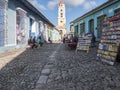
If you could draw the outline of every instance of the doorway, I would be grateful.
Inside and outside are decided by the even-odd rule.
[[[78,36],[78,24],[77,26],[76,24],[75,29],[74,35],[77,36]]]
[[[26,31],[27,33],[26,29],[27,31],[26,26],[26,15],[25,11],[20,8],[19,8],[17,9],[16,10],[16,43],[17,45],[24,44],[25,44],[26,40],[26,35],[27,37]]]
[[[85,33],[85,23],[81,23],[80,26],[80,33],[81,35]]]
[[[97,18],[97,38],[100,39],[102,34],[103,25],[104,21],[104,17],[107,15],[103,15]]]
[[[89,22],[89,29],[90,33],[94,34],[94,19],[91,19]]]
[[[29,26],[30,24],[29,33],[29,38],[30,36],[34,37],[35,35],[35,31],[33,29],[34,24],[34,20],[31,18],[30,17]]]

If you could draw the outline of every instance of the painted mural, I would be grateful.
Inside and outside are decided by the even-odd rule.
[[[24,44],[25,44],[26,40],[26,14],[23,10],[19,9],[17,9],[16,12],[16,43],[17,45]]]

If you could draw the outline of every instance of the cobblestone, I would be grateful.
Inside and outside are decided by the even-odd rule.
[[[38,80],[37,84],[46,84],[48,77],[49,76],[42,76],[44,75],[40,76],[39,80]]]
[[[49,69],[53,68],[53,65],[45,65],[45,67],[43,68],[48,69],[49,67]]]
[[[64,48],[64,46],[63,44],[56,54],[54,58],[55,59],[55,63],[53,67],[53,69],[51,69],[51,74],[50,74],[45,88],[43,89],[38,89],[41,90],[120,90],[117,88],[120,88],[119,84],[120,82],[120,76],[116,74],[119,72],[120,72],[119,66],[120,64],[119,64],[115,66],[111,66],[100,63],[102,62],[97,60],[96,59],[97,48],[92,48],[90,52],[88,53],[87,53],[83,51],[78,51],[78,53],[77,53],[73,50],[68,50]]]
[[[43,47],[32,49],[25,49],[27,50],[23,52],[16,57],[12,58],[13,59],[4,57],[4,55],[0,55],[2,56],[0,60],[0,62],[5,60],[4,65],[5,66],[1,68],[0,73],[0,90],[34,90],[32,89],[36,87],[35,86],[38,80],[41,75],[41,72],[46,64],[48,63],[49,58],[48,58],[51,54],[57,47],[59,45],[55,44],[56,45],[49,44],[51,45],[46,44],[44,45],[43,46]],[[10,57],[16,54],[19,54],[17,53],[22,51],[20,49],[19,51],[15,51],[15,54],[14,52],[10,54],[10,53],[4,54],[8,57]]]
[[[115,66],[111,66],[104,64],[102,64],[101,61],[96,60],[96,58],[97,48],[92,48],[90,52],[88,53],[87,53],[83,51],[78,51],[76,54],[75,50],[70,50],[66,48],[65,48],[64,44],[60,45],[56,44],[48,44],[41,47],[38,49],[28,50],[23,53],[17,57],[11,62],[7,64],[4,68],[1,69],[0,74],[0,90],[119,90],[120,88],[120,65],[118,62]],[[43,71],[48,74],[43,74]]]
[[[50,69],[43,69],[41,73],[43,75],[49,75],[50,73]]]

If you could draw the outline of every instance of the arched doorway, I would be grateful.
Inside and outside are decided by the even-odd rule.
[[[26,42],[26,35],[27,37],[26,33],[26,29],[27,31],[26,26],[26,15],[25,11],[19,8],[17,8],[16,11],[16,44],[19,45],[27,43]]]

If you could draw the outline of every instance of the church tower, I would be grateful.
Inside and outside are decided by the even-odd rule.
[[[58,7],[58,22],[57,29],[61,31],[62,39],[66,33],[66,17],[65,12],[66,14],[65,9],[65,2],[64,4],[63,0],[60,0]]]

